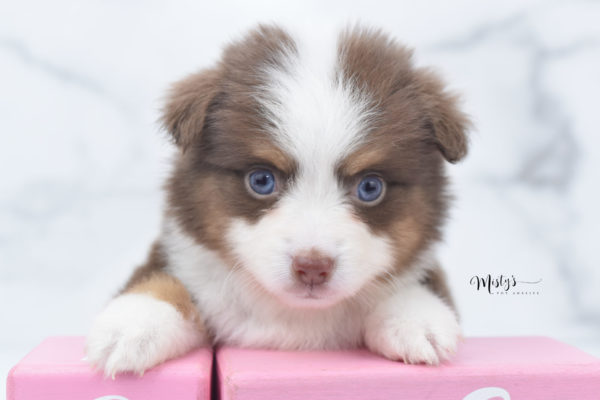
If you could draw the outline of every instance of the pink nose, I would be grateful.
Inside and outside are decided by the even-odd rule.
[[[301,252],[295,255],[292,260],[292,268],[297,279],[303,283],[311,286],[323,284],[330,278],[331,272],[334,266],[334,260],[330,257],[324,255],[316,250],[313,249],[306,252]]]

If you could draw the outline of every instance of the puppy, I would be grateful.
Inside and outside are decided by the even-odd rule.
[[[167,203],[161,235],[153,246],[145,264],[137,269],[120,294],[111,301],[96,320],[86,341],[88,360],[108,375],[128,371],[138,373],[201,345],[219,344],[276,349],[349,349],[363,346],[390,359],[413,363],[436,364],[448,358],[455,349],[461,332],[446,284],[433,253],[447,210],[445,161],[455,162],[466,156],[468,120],[436,75],[412,65],[411,52],[380,31],[352,26],[334,37],[307,43],[276,26],[260,26],[224,49],[220,62],[173,85],[164,110],[163,122],[178,148],[172,173],[166,185]]]

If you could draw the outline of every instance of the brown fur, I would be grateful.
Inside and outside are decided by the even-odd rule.
[[[155,242],[152,246],[149,254],[145,263],[137,268],[127,282],[119,294],[128,291],[133,286],[149,275],[162,271],[166,266],[166,260],[160,243]]]
[[[452,297],[450,290],[448,286],[445,272],[439,267],[439,265],[429,271],[427,275],[422,282],[422,283],[428,287],[435,293],[439,295],[457,314],[457,309]]]
[[[176,144],[184,149],[192,143],[203,130],[209,104],[213,99],[216,94],[217,88],[216,84],[219,78],[220,71],[213,69],[203,71],[178,82],[172,87],[167,104],[163,114],[163,125],[171,134]]]
[[[188,291],[180,281],[165,272],[166,262],[160,243],[155,243],[145,264],[136,269],[125,286],[120,293],[140,293],[147,294],[173,305],[185,318],[196,322],[198,328],[204,330],[204,327],[196,307]]]
[[[188,292],[179,280],[163,272],[155,272],[142,279],[128,290],[129,293],[146,293],[171,304],[186,318],[192,318],[196,313],[196,309]]]

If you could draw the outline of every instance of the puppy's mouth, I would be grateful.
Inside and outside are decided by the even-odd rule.
[[[317,285],[311,284],[296,283],[289,287],[285,290],[287,302],[294,306],[315,308],[322,308],[327,307],[337,302],[338,295],[334,289],[326,283]]]
[[[303,294],[305,295],[301,297],[303,298],[308,299],[318,299],[321,297],[316,294],[315,294],[313,289],[311,288],[309,288],[307,292],[307,293]]]
[[[301,298],[310,299],[315,299],[317,300],[325,296],[322,293],[328,290],[322,288],[319,286],[315,287],[314,285],[303,285],[303,288],[299,289],[302,294],[300,296]]]

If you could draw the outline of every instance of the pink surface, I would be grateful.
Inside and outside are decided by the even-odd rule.
[[[219,374],[221,398],[225,400],[314,399],[351,399],[480,400],[551,400],[600,400],[600,360],[568,345],[544,337],[525,337],[521,338],[469,338],[462,343],[456,356],[451,362],[438,367],[407,365],[386,360],[366,351],[344,352],[284,352],[228,348],[221,348],[217,354],[217,366]]]
[[[84,339],[79,337],[54,337],[45,340],[14,367],[9,374],[7,384],[7,400],[68,400],[73,399],[84,400],[153,400],[157,399],[201,400],[210,398],[210,379],[212,360],[212,352],[208,349],[200,349],[181,358],[167,362],[146,372],[142,378],[130,374],[118,375],[114,381],[93,370],[82,360],[83,356]]]

